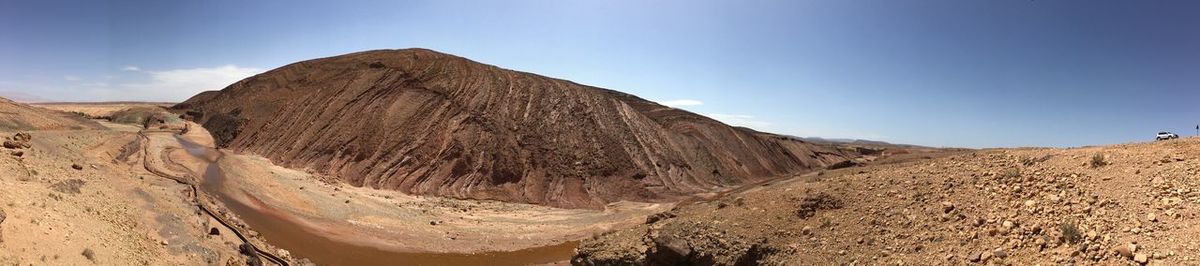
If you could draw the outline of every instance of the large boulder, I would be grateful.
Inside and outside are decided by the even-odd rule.
[[[20,149],[27,148],[31,147],[32,136],[28,133],[21,132],[16,134],[10,139],[3,141],[3,148],[14,149]]]

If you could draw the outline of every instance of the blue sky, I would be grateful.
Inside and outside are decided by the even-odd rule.
[[[927,145],[968,147],[1069,146],[1145,141],[1162,129],[1192,136],[1200,117],[1200,26],[1200,1],[985,1],[963,0],[796,1],[547,1],[54,1],[0,1],[0,94],[19,98],[64,101],[127,100],[179,101],[199,91],[218,89],[247,76],[296,61],[372,49],[422,47],[467,57],[481,62],[627,92],[737,124],[765,131],[804,136],[861,138]]]

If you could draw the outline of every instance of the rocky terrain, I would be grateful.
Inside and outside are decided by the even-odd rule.
[[[671,211],[650,217],[645,225],[595,236],[581,244],[572,263],[579,265],[677,265],[681,263],[735,265],[1084,265],[1200,265],[1200,223],[1196,222],[1199,201],[1200,137],[1168,141],[1066,149],[1001,149],[951,152],[931,159],[846,168],[811,174],[751,191],[729,194],[714,200],[679,205]]]
[[[10,127],[0,128],[0,136],[5,137],[5,147],[0,149],[0,265],[205,265],[245,264],[246,259],[238,253],[236,241],[227,235],[210,235],[210,221],[199,215],[193,203],[187,200],[187,188],[171,180],[156,176],[142,168],[144,158],[137,149],[139,125],[125,125],[85,119],[77,115],[30,106],[0,99],[0,110],[5,111],[3,121],[20,126],[16,131]]]
[[[16,107],[36,113],[13,116],[27,122],[39,117],[62,117],[100,126],[95,129],[69,129],[83,126],[70,125],[14,131],[0,130],[5,147],[0,149],[0,245],[0,265],[198,265],[257,265],[268,264],[309,265],[376,265],[402,261],[409,265],[519,265],[566,262],[578,240],[592,234],[637,224],[647,215],[668,210],[672,203],[619,202],[605,205],[603,210],[571,209],[493,201],[462,200],[407,195],[401,192],[349,186],[345,183],[274,165],[263,157],[213,150],[213,138],[202,126],[179,119],[156,104],[119,103],[53,104],[56,111],[14,103]],[[214,182],[213,168],[222,181]],[[78,116],[109,119],[85,120]]]
[[[202,93],[174,107],[212,132],[219,147],[263,156],[282,165],[338,178],[356,186],[398,190],[413,194],[521,202],[571,208],[599,208],[615,200],[664,201],[811,170],[861,156],[858,150],[830,144],[820,144],[734,127],[686,111],[670,108],[627,94],[482,64],[464,58],[421,49],[369,51],[299,62],[242,80],[220,91]]]

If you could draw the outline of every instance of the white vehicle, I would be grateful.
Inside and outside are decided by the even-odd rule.
[[[1156,140],[1167,140],[1179,138],[1179,136],[1173,133],[1169,132],[1159,132],[1156,137]]]

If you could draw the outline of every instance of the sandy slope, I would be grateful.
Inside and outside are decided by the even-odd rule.
[[[60,111],[50,110],[14,102],[4,98],[0,98],[0,130],[10,131],[39,129],[44,130],[85,129],[98,129],[102,128],[99,124],[79,116]]]
[[[29,105],[46,109],[57,110],[67,112],[75,112],[84,114],[91,117],[110,117],[115,113],[133,108],[145,108],[149,107],[156,108],[163,108],[170,107],[173,103],[136,102],[45,102],[43,103],[34,103]]]

